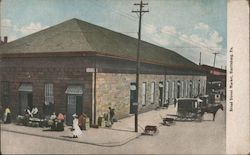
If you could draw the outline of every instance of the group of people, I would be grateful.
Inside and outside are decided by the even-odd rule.
[[[87,116],[83,113],[79,115],[73,114],[75,115],[72,115],[74,119],[73,118],[73,123],[72,127],[73,131],[73,138],[78,138],[82,133],[82,131],[84,128],[85,123],[86,119]],[[113,123],[116,121],[115,116],[115,110],[110,107],[109,108],[109,113],[108,111],[106,118],[105,116],[106,123],[107,121],[106,127],[112,127]]]
[[[106,122],[105,126],[108,127],[112,127],[113,123],[116,121],[115,116],[115,109],[112,109],[110,106],[109,109],[108,113],[105,113],[104,116]]]
[[[54,111],[53,113],[50,117],[51,120],[58,120],[62,122],[64,122],[64,117],[65,117],[63,113],[59,113],[57,116]]]
[[[76,138],[82,134],[82,130],[84,129],[84,126],[86,122],[87,115],[83,113],[82,114],[76,115],[77,114],[72,115],[74,119],[73,118],[73,123],[72,127],[73,131],[73,138]],[[115,110],[110,107],[109,106],[109,110],[108,114],[105,119],[108,123],[107,127],[111,127],[113,124],[115,120]],[[54,111],[50,118],[48,119],[53,120],[54,124],[56,123],[54,122],[64,122],[65,116],[64,114],[60,113],[57,116]],[[3,114],[3,122],[6,123],[11,123],[11,111],[9,107],[6,107]],[[28,118],[32,117],[39,112],[37,108],[33,108],[31,111],[30,108],[26,108],[25,111],[25,116],[29,117]],[[0,110],[2,111],[1,113],[4,111]]]

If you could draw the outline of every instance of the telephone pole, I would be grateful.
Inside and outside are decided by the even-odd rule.
[[[135,116],[135,132],[138,132],[138,106],[139,96],[138,98],[139,90],[139,79],[140,63],[140,50],[141,34],[141,20],[143,13],[149,12],[150,11],[146,10],[141,9],[146,5],[148,5],[148,3],[143,3],[142,0],[141,1],[140,3],[136,3],[133,5],[139,5],[140,9],[135,11],[131,11],[134,13],[139,13],[139,25],[138,38],[137,55],[137,59],[136,57],[137,62],[136,71],[136,101],[137,105],[136,103]]]
[[[3,13],[2,8],[2,0],[0,0],[0,38],[2,34],[1,35],[2,29],[2,11]],[[1,42],[1,37],[0,40]]]
[[[220,53],[215,52],[214,54],[213,52],[214,56],[214,60],[213,67],[215,67],[216,55]]]
[[[201,63],[201,52],[200,52],[199,65],[200,67]]]

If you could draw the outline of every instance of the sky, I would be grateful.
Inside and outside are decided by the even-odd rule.
[[[219,68],[225,68],[226,64],[227,36],[227,0],[145,0],[142,2],[149,3],[142,8],[150,11],[142,15],[142,31],[141,36],[142,40],[152,43],[165,48],[173,50],[197,64],[199,63],[200,53],[201,51],[201,63],[212,66],[214,61],[214,53],[217,53],[215,66]],[[1,5],[1,36],[8,36],[8,40],[13,41],[17,39],[47,28],[73,18],[77,18],[91,23],[97,25],[137,38],[138,34],[138,15],[131,10],[138,10],[139,6],[133,4],[141,2],[138,0],[2,0]]]

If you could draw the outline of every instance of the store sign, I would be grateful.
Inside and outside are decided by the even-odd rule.
[[[91,73],[97,72],[97,69],[93,68],[86,68],[86,72]],[[95,70],[96,70],[96,71],[95,72]]]

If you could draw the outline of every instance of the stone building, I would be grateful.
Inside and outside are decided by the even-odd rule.
[[[122,118],[130,115],[130,100],[132,95],[130,89],[135,83],[137,39],[76,19],[72,19],[30,35],[0,46],[0,56],[1,104],[5,107],[9,105],[15,118],[18,114],[23,114],[25,108],[38,107],[40,117],[49,114],[54,111],[57,113],[61,112],[66,114],[67,122],[69,125],[72,120],[71,114],[83,112],[88,115],[93,123],[100,116],[107,112],[109,106],[115,109],[118,118]],[[139,112],[143,112],[148,111],[160,106],[165,106],[172,103],[175,98],[186,97],[191,97],[201,94],[205,94],[206,88],[206,76],[197,65],[173,51],[142,41],[141,46],[141,64],[139,90]]]

